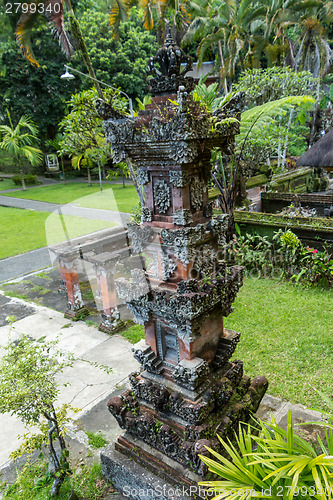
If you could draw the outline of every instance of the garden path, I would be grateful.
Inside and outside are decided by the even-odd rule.
[[[114,224],[125,226],[130,217],[129,213],[118,212],[107,210],[80,207],[73,204],[66,204],[64,205],[46,202],[3,196],[0,195],[0,206],[54,213],[58,212],[58,214],[75,216],[88,219],[108,221]],[[52,265],[49,253],[48,247],[44,247],[26,253],[0,260],[0,283],[48,267]]]

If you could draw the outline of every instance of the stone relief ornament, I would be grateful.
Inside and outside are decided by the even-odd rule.
[[[193,143],[189,143],[185,141],[179,141],[170,144],[170,157],[175,161],[180,164],[187,163],[192,163],[195,159],[197,157],[198,151],[197,145]]]
[[[202,207],[203,201],[203,191],[205,186],[204,182],[197,177],[191,181],[190,190],[190,195],[191,205],[194,209],[198,210]]]
[[[212,202],[211,202],[206,205],[205,205],[203,210],[204,216],[204,217],[209,218],[211,218],[213,215],[213,206]]]
[[[137,180],[139,185],[144,185],[148,183],[149,181],[149,173],[147,170],[140,168],[139,168],[136,173]]]
[[[110,315],[107,315],[103,313],[101,314],[103,321],[103,326],[104,326],[111,329],[115,328],[118,324],[120,317],[120,315],[117,307],[116,307],[112,310]]]
[[[187,173],[179,170],[170,170],[169,174],[170,178],[170,181],[175,187],[182,188],[188,185],[190,181],[190,179]]]
[[[173,259],[168,256],[169,255],[163,254],[162,261],[162,277],[164,281],[167,281],[173,274],[177,267],[177,266]]]
[[[192,222],[193,220],[191,211],[187,209],[183,209],[181,210],[177,210],[173,215],[173,222],[175,225],[184,226]]]
[[[141,222],[152,222],[153,218],[152,210],[147,207],[143,207],[142,209],[141,218]]]
[[[139,349],[134,347],[132,349],[135,359],[142,365],[143,369],[151,373],[160,374],[164,371],[163,365],[161,360],[156,355],[149,345],[142,348],[141,349],[141,345]]]
[[[151,241],[153,235],[152,230],[149,226],[140,226],[136,224],[128,224],[128,236],[131,242],[131,246],[133,254],[141,253],[148,246]]]
[[[160,213],[166,213],[169,208],[170,208],[171,204],[171,190],[169,185],[162,179],[155,182],[154,189],[154,203],[156,207]]]
[[[193,390],[209,375],[210,371],[209,366],[207,362],[197,357],[197,363],[193,364],[195,366],[186,366],[186,363],[190,365],[193,363],[189,363],[184,360],[179,363],[174,371],[172,375],[173,378],[177,383]]]
[[[203,247],[195,249],[195,255],[193,267],[197,272],[199,276],[206,276],[206,277],[210,276],[211,277],[214,272],[217,259],[217,255],[215,250],[209,245],[204,245]]]

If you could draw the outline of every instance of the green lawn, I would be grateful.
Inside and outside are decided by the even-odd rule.
[[[69,183],[65,185],[63,183],[43,187],[31,188],[24,192],[20,191],[6,194],[8,196],[13,196],[20,198],[64,204],[69,203],[74,203],[77,205],[90,208],[97,208],[117,211],[131,213],[134,206],[138,204],[138,198],[135,189],[132,185],[124,187],[120,184],[105,184],[102,194],[98,183],[94,183],[91,188],[85,183]]]
[[[68,216],[63,216],[61,219],[58,214],[52,214],[44,212],[38,212],[30,210],[23,210],[14,208],[0,207],[0,259],[26,252],[50,244],[58,243],[67,239],[86,234],[116,225],[109,222],[89,219],[84,219],[80,217]]]
[[[12,180],[10,179],[2,179],[4,180],[0,181],[0,191],[5,190],[12,189],[14,189],[20,186],[16,186]],[[1,173],[0,175],[0,180],[1,178]]]
[[[225,327],[241,332],[241,339],[233,358],[244,360],[244,372],[251,377],[263,375],[269,379],[268,393],[313,408],[326,408],[313,388],[319,388],[328,395],[333,395],[332,369],[333,363],[333,291],[324,291],[317,289],[307,289],[285,282],[275,281],[270,279],[260,280],[253,278],[246,278],[234,304],[235,310],[225,321]],[[135,326],[126,331],[126,337],[134,343],[143,337],[143,327]]]
[[[235,309],[225,322],[226,327],[242,332],[241,340],[236,351],[236,357],[243,360],[246,373],[251,376],[263,375],[267,377],[270,383],[268,393],[285,398],[294,403],[301,403],[307,406],[318,407],[322,406],[320,397],[315,393],[314,388],[320,389],[328,395],[333,395],[333,386],[331,370],[333,365],[333,290],[325,291],[317,288],[307,289],[285,282],[247,278],[234,304]]]

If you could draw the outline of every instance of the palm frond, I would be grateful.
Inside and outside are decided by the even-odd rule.
[[[118,36],[120,22],[127,20],[130,4],[129,0],[113,0],[111,7],[109,18],[109,23],[113,30],[114,36]]]
[[[30,146],[25,146],[21,148],[21,153],[24,157],[28,159],[28,160],[33,166],[37,166],[41,164],[43,161],[43,153],[38,149],[34,147]]]
[[[315,104],[315,99],[310,96],[289,96],[284,98],[269,102],[260,106],[257,106],[242,113],[242,116],[240,133],[237,137],[238,142],[242,142],[251,129],[253,132],[261,130],[264,126],[271,122],[275,117],[279,117],[287,112],[287,110],[296,106],[300,106],[302,104]]]
[[[64,26],[64,5],[63,0],[46,0],[45,16],[49,23],[51,27],[53,36],[55,36],[59,41],[60,46],[65,55],[69,58],[73,55],[74,51],[73,47],[70,42]]]
[[[16,38],[19,46],[22,51],[31,64],[40,67],[40,65],[36,59],[33,51],[32,44],[32,29],[36,23],[38,16],[39,16],[38,12],[28,12],[21,15],[17,23],[16,30]],[[31,4],[28,4],[29,8]]]

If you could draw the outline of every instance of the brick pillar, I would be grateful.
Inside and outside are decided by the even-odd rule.
[[[100,292],[103,310],[102,315],[102,321],[99,326],[100,330],[107,333],[114,333],[119,327],[121,323],[119,313],[117,306],[117,297],[114,276],[115,272],[114,261],[108,261],[110,262],[96,263],[94,267],[97,279],[97,288]]]
[[[68,299],[68,308],[65,313],[65,317],[74,320],[78,320],[88,315],[88,312],[84,305],[81,292],[78,272],[76,266],[76,257],[72,255],[67,256],[60,256],[59,261],[61,277],[65,280]]]
[[[58,293],[63,295],[67,294],[66,277],[64,270],[60,263],[60,277],[59,284]]]

